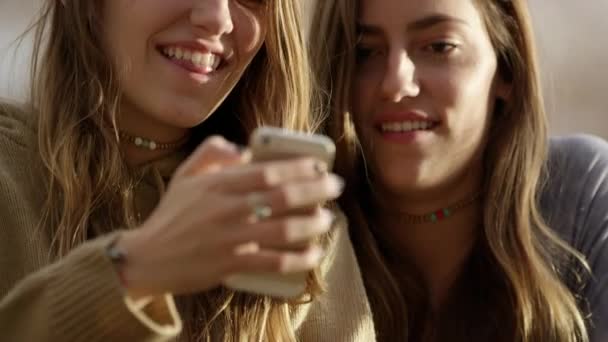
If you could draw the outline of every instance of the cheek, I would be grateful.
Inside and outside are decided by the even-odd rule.
[[[365,110],[366,106],[366,96],[369,96],[369,91],[367,88],[365,83],[358,79],[356,79],[353,83],[350,90],[351,106],[352,104],[353,115],[356,115],[361,112]]]
[[[236,37],[236,46],[244,60],[250,60],[260,48],[264,40],[266,34],[265,17],[261,14],[257,14],[248,10],[241,9],[236,12],[234,21]]]
[[[355,113],[367,113],[372,112],[374,102],[378,93],[378,88],[380,85],[381,77],[379,72],[372,72],[368,71],[357,71],[353,78],[353,82],[350,89],[350,95],[352,107]]]
[[[351,89],[350,99],[351,107],[351,117],[355,127],[356,133],[362,146],[366,153],[370,153],[370,146],[373,145],[372,140],[374,139],[373,128],[370,123],[371,117],[374,111],[374,105],[375,101],[374,97],[375,91],[374,87],[369,82],[355,81]]]
[[[493,100],[491,97],[493,80],[496,68],[494,63],[491,62],[479,63],[475,61],[452,66],[443,70],[432,73],[428,79],[428,86],[433,97],[434,102],[440,106],[439,110],[445,115],[448,122],[457,123],[464,123],[470,119],[482,123],[484,119],[488,116],[488,102]]]
[[[109,18],[102,24],[105,28],[103,32],[104,47],[114,66],[120,77],[122,82],[128,82],[130,78],[134,77],[133,73],[138,73],[140,68],[144,68],[147,62],[147,47],[148,39],[152,33],[152,29],[150,23],[141,16],[133,16],[138,10],[131,5],[118,6],[105,17]],[[140,18],[134,21],[133,17]]]
[[[450,132],[453,141],[460,146],[454,148],[459,150],[463,156],[474,155],[479,155],[484,147],[484,141],[488,131],[489,124],[491,117],[489,103],[493,101],[492,88],[492,76],[488,71],[475,77],[467,78],[468,83],[457,83],[461,86],[454,89],[453,92],[454,103],[449,114],[448,112]],[[455,152],[455,155],[460,154]]]
[[[494,71],[486,69],[468,81],[460,90],[458,94],[461,99],[461,106],[463,109],[463,115],[468,115],[472,121],[472,126],[479,127],[479,129],[485,129],[486,123],[490,115],[490,103],[494,101],[493,89]]]

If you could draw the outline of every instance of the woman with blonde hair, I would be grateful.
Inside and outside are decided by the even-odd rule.
[[[325,37],[311,48],[319,77],[330,97],[327,133],[338,141],[337,173],[346,179],[347,188],[340,201],[350,223],[350,231],[379,341],[522,341],[599,342],[608,341],[608,145],[604,140],[587,136],[548,138],[531,25],[525,0],[338,0],[319,2],[311,37]]]
[[[337,307],[330,285],[322,298],[315,299],[322,289],[319,271],[323,248],[336,239],[324,239],[334,219],[330,210],[307,210],[335,198],[343,191],[341,178],[327,172],[324,163],[308,158],[251,164],[247,153],[236,146],[246,144],[250,131],[263,124],[307,132],[315,131],[314,96],[299,20],[299,3],[290,0],[66,1],[47,0],[35,25],[35,46],[32,64],[32,93],[28,106],[1,105],[0,112],[0,328],[2,341],[159,341],[179,339],[186,341],[281,341],[339,339],[345,331],[356,331],[357,321],[349,317],[358,307],[347,306],[340,316],[323,317],[327,307]],[[236,292],[222,285],[230,275],[245,272],[312,272],[302,298],[286,299]],[[283,248],[295,244],[302,246],[300,250]],[[337,254],[331,260],[345,259]]]

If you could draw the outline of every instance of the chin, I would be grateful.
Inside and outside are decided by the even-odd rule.
[[[383,168],[374,172],[374,183],[380,188],[392,193],[398,193],[409,192],[418,187],[421,181],[419,173],[409,168],[405,168],[396,166]]]
[[[214,109],[210,109],[209,107],[199,103],[193,103],[189,104],[182,102],[181,105],[171,107],[165,106],[166,109],[159,112],[160,117],[159,119],[169,125],[181,128],[188,129],[198,126],[208,118],[212,114]]]
[[[421,182],[417,179],[409,178],[404,178],[403,176],[397,177],[393,177],[385,175],[379,179],[382,188],[386,189],[388,192],[401,194],[408,193],[415,191],[422,186]]]

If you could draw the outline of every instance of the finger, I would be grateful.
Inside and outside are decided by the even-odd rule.
[[[266,272],[286,274],[306,271],[310,271],[319,265],[324,255],[323,250],[317,246],[312,246],[307,249],[299,252],[287,251],[278,251],[270,249],[262,249],[253,253],[245,253],[235,256],[229,268],[229,273],[248,272]]]
[[[222,173],[216,183],[218,186],[217,190],[228,192],[237,193],[266,190],[288,182],[310,180],[319,178],[327,173],[327,165],[323,162],[317,160],[313,158],[299,158],[295,159],[267,162],[249,164],[243,167],[233,168]]]
[[[290,211],[314,206],[329,201],[336,199],[341,195],[344,188],[344,182],[341,177],[333,174],[328,174],[316,180],[293,183],[278,187],[264,193],[266,203],[271,209],[273,216],[282,215]]]
[[[256,242],[263,248],[284,248],[301,249],[302,245],[294,245],[299,243],[310,242],[315,238],[328,232],[331,228],[334,218],[333,214],[330,210],[318,208],[313,215],[301,216],[292,216],[276,218],[265,220],[252,224],[245,224],[235,230],[231,238],[233,245],[239,245],[250,242]]]
[[[246,194],[232,196],[231,204],[224,214],[231,216],[224,218],[236,222],[254,222],[271,217],[277,217],[296,210],[306,210],[328,201],[333,200],[340,196],[343,190],[344,184],[342,180],[339,176],[332,174],[327,174],[315,180],[290,184],[277,187],[271,190]]]
[[[246,156],[242,153],[236,145],[229,142],[220,136],[212,136],[199,145],[191,155],[180,166],[176,171],[176,176],[190,176],[202,172],[210,172],[224,166],[237,164],[243,162]]]

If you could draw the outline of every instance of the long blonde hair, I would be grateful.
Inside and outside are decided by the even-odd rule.
[[[446,309],[441,311],[435,335],[439,340],[462,341],[553,341],[564,342],[587,341],[586,317],[573,294],[577,289],[569,289],[559,277],[576,276],[587,268],[582,256],[565,243],[544,223],[538,208],[539,193],[542,187],[547,150],[546,120],[528,8],[524,0],[480,0],[475,2],[482,15],[498,58],[500,77],[514,85],[509,101],[500,102],[494,115],[485,152],[483,228],[473,256],[457,285]],[[355,27],[358,5],[356,0],[319,1],[311,36],[326,38],[316,41],[311,49],[319,81],[327,93],[326,103],[331,112],[324,130],[338,142],[337,172],[344,176],[348,185],[340,203],[349,217],[351,234],[374,315],[378,336],[385,341],[419,340],[425,327],[429,304],[427,292],[413,266],[394,261],[394,256],[381,241],[382,233],[376,229],[367,209],[369,188],[364,172],[364,163],[349,112],[349,92],[354,66],[354,49],[358,39]]]
[[[100,17],[102,0],[86,1],[68,1],[46,0],[31,30],[34,34],[34,51],[31,63],[32,80],[31,107],[37,113],[39,151],[46,174],[47,196],[41,224],[53,237],[53,257],[61,257],[86,240],[122,227],[131,228],[139,222],[132,206],[135,172],[127,167],[121,155],[115,129],[109,129],[102,119],[107,115],[116,117],[121,101],[120,86],[107,53],[101,47],[102,22]],[[313,112],[315,100],[300,22],[300,4],[291,0],[266,0],[268,34],[264,45],[230,95],[209,119],[194,130],[194,144],[203,140],[207,134],[223,134],[228,139],[243,144],[252,129],[261,124],[273,125],[303,131],[314,131],[320,119]],[[295,303],[258,296],[235,293],[226,289],[219,289],[202,294],[180,298],[179,304],[185,323],[184,338],[193,341],[221,340],[226,341],[245,341],[266,339],[287,341],[296,339],[289,323],[289,310]],[[320,291],[320,282],[315,272],[310,278],[307,294],[314,295]]]

